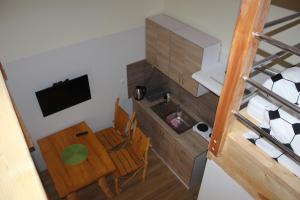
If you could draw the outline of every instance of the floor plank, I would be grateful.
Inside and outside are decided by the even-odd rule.
[[[139,177],[134,178],[131,182],[124,186],[123,186],[121,194],[115,197],[114,199],[119,200],[152,200],[156,199],[163,200],[196,200],[197,198],[199,187],[187,190],[183,185],[161,161],[157,157],[151,150],[149,153],[149,167],[147,177],[144,183],[141,182]],[[101,200],[106,199],[103,193],[98,186],[97,183],[94,183],[81,190],[77,192],[78,200]],[[60,200],[60,199],[55,189],[52,181],[50,175],[49,177],[48,171],[40,172],[40,176],[43,184],[48,195],[49,200]],[[113,181],[110,177],[108,181],[110,187],[113,192],[114,189]]]

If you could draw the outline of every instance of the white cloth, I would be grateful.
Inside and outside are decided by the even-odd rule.
[[[244,137],[250,140],[253,140],[256,146],[261,149],[271,157],[277,160],[278,162],[279,163],[285,167],[298,177],[300,177],[300,165],[285,155],[277,148],[271,143],[265,139],[260,137],[255,133],[251,131],[244,133]]]
[[[300,124],[300,116],[293,116],[270,102],[266,99],[258,95],[257,95],[249,101],[247,108],[247,113],[256,120],[261,127],[266,129],[269,133],[273,137],[283,144],[289,147],[300,157],[300,134],[295,131],[295,124]],[[300,67],[296,66],[288,69],[273,77],[267,80],[263,85],[277,94],[300,107],[300,94],[297,88],[296,84],[300,83]],[[244,136],[265,152],[300,178],[300,165],[288,157],[272,143],[251,131],[244,134]]]

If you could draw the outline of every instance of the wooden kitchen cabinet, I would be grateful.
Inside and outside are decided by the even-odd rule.
[[[146,20],[146,58],[148,62],[154,66],[157,66],[157,55],[156,51],[157,47],[156,48],[157,38],[157,25],[153,22],[147,19]]]
[[[198,92],[199,83],[192,78],[192,74],[201,69],[201,64],[203,52],[202,48],[194,44],[182,37],[173,33],[171,35],[170,62],[169,71],[169,77],[184,88],[191,93],[196,96]]]
[[[189,182],[191,179],[193,169],[195,158],[189,155],[185,148],[180,144],[176,143],[176,145],[174,146],[172,162],[174,168],[173,168],[177,175],[185,182]]]
[[[186,141],[185,136],[178,138],[176,133],[171,131],[164,125],[162,121],[149,107],[143,106],[143,103],[138,102],[134,101],[133,108],[136,113],[138,122],[140,127],[145,134],[150,137],[150,141],[153,149],[159,156],[163,161],[180,179],[187,187],[191,187],[197,185],[201,182],[203,172],[206,161],[206,147],[194,147],[200,152],[191,151],[191,147],[195,145]],[[204,145],[208,145],[205,141]]]
[[[146,57],[147,61],[186,90],[195,96],[199,96],[207,92],[207,90],[192,78],[192,74],[200,70],[204,67],[208,68],[210,64],[219,62],[218,61],[220,50],[220,42],[219,40],[191,27],[168,16],[164,15],[157,15],[146,19]]]
[[[168,70],[170,57],[170,38],[171,32],[165,28],[159,25],[157,25],[157,68],[163,73],[167,75],[168,74]]]
[[[146,57],[147,61],[158,69],[163,73],[167,75],[168,73],[168,69],[170,57],[170,38],[171,32],[162,26],[152,21],[147,19],[146,22]]]
[[[196,95],[198,92],[200,86],[202,90],[203,89],[201,85],[199,85],[199,83],[193,79],[191,78],[191,74],[183,74],[182,76],[182,80],[181,85],[183,88],[196,96]]]
[[[154,149],[161,155],[167,159],[164,160],[168,160],[167,155],[169,154],[172,147],[175,143],[175,140],[161,127],[155,121],[144,109],[142,109],[134,104],[134,109],[136,113],[138,121],[139,124],[144,133],[151,138],[151,144]]]
[[[185,44],[185,40],[181,37],[174,34],[172,34],[171,37],[171,43],[170,58],[169,73],[169,77],[174,81],[180,85],[181,85],[182,79],[182,75],[184,72],[184,68],[185,68],[184,64]]]

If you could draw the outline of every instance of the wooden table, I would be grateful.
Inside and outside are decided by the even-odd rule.
[[[61,198],[67,197],[67,199],[76,199],[76,191],[90,184],[95,181],[98,181],[99,186],[108,198],[112,198],[113,194],[108,187],[105,177],[114,171],[115,167],[107,152],[101,143],[97,139],[92,131],[85,122],[82,122],[73,126],[41,139],[38,142],[41,152],[48,167],[48,170],[54,182],[56,190]],[[60,157],[63,150],[71,144],[81,144],[86,145],[89,151],[89,154],[86,160],[79,164],[75,165],[68,165],[63,162]],[[88,131],[88,134],[77,137],[76,134],[84,131]]]

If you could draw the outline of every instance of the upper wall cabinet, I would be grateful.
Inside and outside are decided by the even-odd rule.
[[[148,62],[159,69],[164,74],[168,75],[168,70],[170,63],[170,58],[171,36],[172,32],[182,28],[186,27],[186,25],[173,19],[173,18],[163,15],[157,15],[146,19],[146,57]]]
[[[192,74],[200,70],[207,68],[212,64],[218,62],[218,58],[221,44],[219,40],[207,34],[193,28],[166,15],[155,15],[157,16],[150,17],[146,19],[146,57],[147,61],[182,87],[195,96],[199,96],[208,91],[196,81],[191,78]]]

